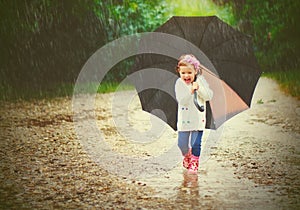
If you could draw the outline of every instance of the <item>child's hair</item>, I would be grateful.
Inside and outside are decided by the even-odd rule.
[[[178,73],[181,66],[185,66],[192,65],[196,71],[198,75],[199,74],[202,74],[202,71],[200,67],[200,63],[199,61],[194,55],[190,54],[187,54],[180,56],[178,60],[178,64],[177,65],[176,70]]]

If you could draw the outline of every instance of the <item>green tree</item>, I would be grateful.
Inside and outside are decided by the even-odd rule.
[[[0,12],[1,16],[0,21],[0,57],[1,61],[0,72],[0,93],[29,89],[42,90],[54,87],[63,83],[74,83],[80,70],[86,61],[95,51],[108,42],[120,37],[124,35],[146,31],[152,31],[161,23],[165,21],[163,15],[165,6],[157,0],[151,1],[136,0],[132,1],[126,0],[123,1],[113,0],[26,0],[22,1],[16,0],[0,0]],[[126,74],[128,68],[122,68],[127,65],[126,62],[119,71],[112,74],[110,80],[118,80]]]
[[[256,54],[264,71],[285,70],[299,68],[300,61],[299,57],[300,53],[300,28],[296,25],[298,20],[300,20],[300,16],[297,10],[300,5],[300,1],[286,0],[263,0],[265,1],[257,0],[214,0],[215,3],[223,5],[226,4],[231,4],[238,23],[237,26],[244,32],[252,36],[256,47]]]
[[[169,16],[177,15],[175,16],[211,16],[215,15],[227,23],[231,25],[235,25],[235,19],[232,13],[232,9],[230,5],[229,4],[225,4],[217,6],[212,0],[200,0],[202,1],[196,0],[165,0],[168,4],[169,12],[168,10]]]
[[[96,4],[95,11],[105,29],[107,41],[111,41],[124,35],[126,35],[143,32],[149,32],[155,29],[164,22],[167,20],[166,13],[167,9],[166,5],[164,1],[154,0],[150,1],[138,0],[94,0]]]
[[[138,0],[94,0],[96,4],[95,11],[99,19],[104,27],[106,36],[106,42],[109,42],[121,37],[127,35],[144,32],[150,32],[154,30],[163,23],[167,20],[166,12],[167,12],[166,5],[164,1],[154,0],[150,1]],[[134,58],[128,58],[118,64],[108,73],[104,79],[106,81],[120,82],[128,73],[134,61]]]
[[[104,36],[101,24],[93,12],[93,0],[33,0],[29,1],[7,0],[2,0],[0,3],[1,16],[0,23],[1,49],[0,47],[1,63],[1,72],[0,87],[7,89],[12,89],[21,90],[28,88],[40,90],[51,87],[64,82],[74,82],[82,66],[86,60],[97,47],[104,44]]]

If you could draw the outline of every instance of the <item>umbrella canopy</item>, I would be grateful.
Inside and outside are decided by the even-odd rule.
[[[200,49],[209,60],[209,64],[201,55],[196,55],[202,64],[203,74],[214,93],[214,97],[206,106],[207,121],[206,128],[216,129],[233,116],[249,108],[254,90],[261,73],[260,69],[254,55],[251,38],[233,28],[215,16],[203,17],[180,17],[176,16],[171,19],[154,31],[175,35],[182,38],[193,44]],[[141,76],[139,81],[134,81],[141,103],[143,110],[155,114],[154,110],[160,109],[164,112],[164,116],[156,115],[170,125],[175,130],[177,130],[176,124],[177,120],[177,103],[174,97],[174,90],[170,94],[160,89],[151,88],[145,89],[143,81],[149,80],[148,76],[146,77]],[[177,63],[176,59],[166,56],[151,53],[136,56],[136,62],[133,71],[137,71],[147,68],[157,68],[166,70],[175,74],[175,68]],[[171,77],[167,76],[166,78],[157,78],[160,84],[167,84],[174,89],[174,84],[178,77]],[[185,54],[190,54],[194,52],[185,52]]]

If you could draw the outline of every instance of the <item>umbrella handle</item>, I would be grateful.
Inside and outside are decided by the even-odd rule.
[[[204,112],[204,106],[203,105],[199,106],[197,98],[197,94],[195,90],[194,92],[194,100],[193,101],[196,107],[200,112]]]

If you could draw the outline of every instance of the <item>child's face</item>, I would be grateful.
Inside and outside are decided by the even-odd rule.
[[[185,66],[181,66],[179,69],[179,73],[180,77],[185,83],[189,85],[190,84],[193,82],[194,82],[195,76],[196,76],[196,72],[194,68],[193,67]]]

